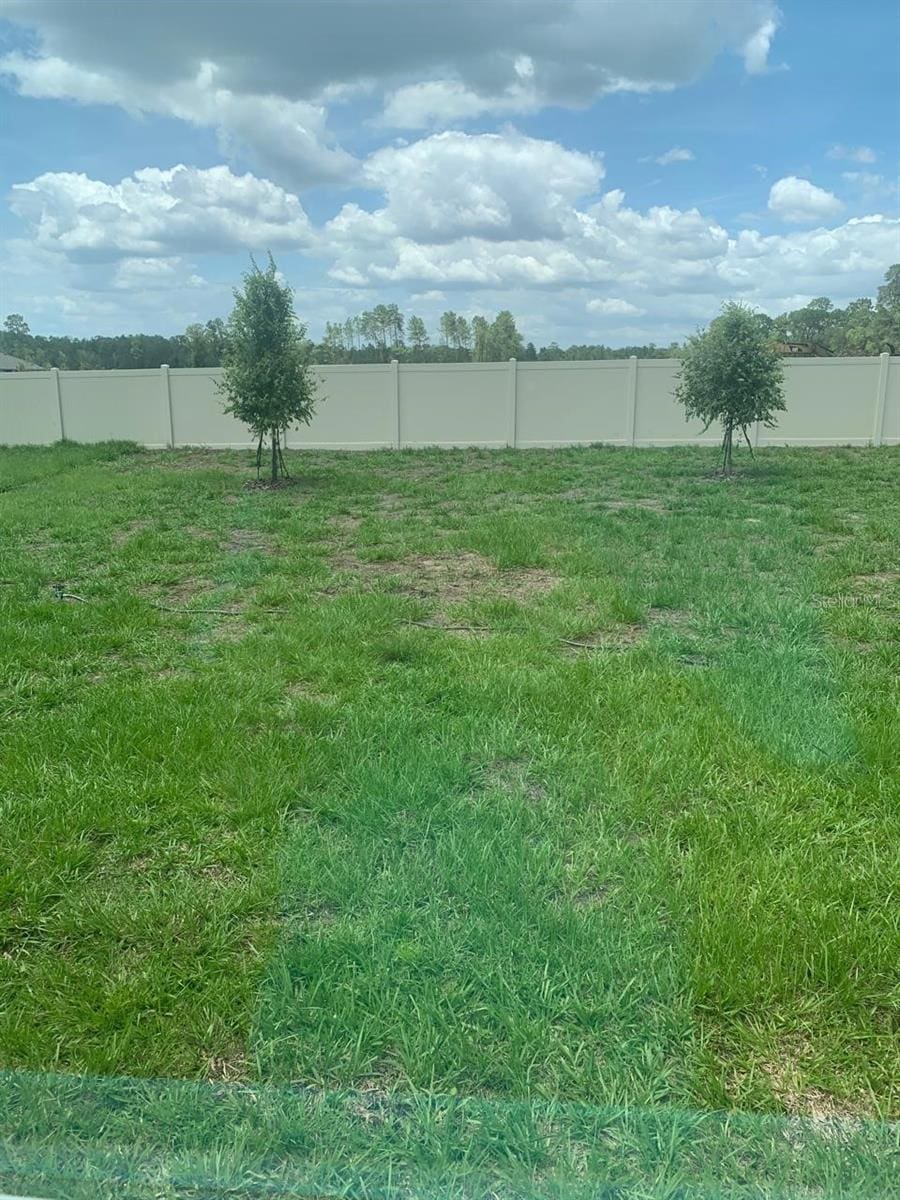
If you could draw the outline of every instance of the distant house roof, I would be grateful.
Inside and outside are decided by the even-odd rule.
[[[36,370],[41,369],[33,364],[11,355],[0,352],[0,371],[7,372],[25,370]]]
[[[780,341],[775,343],[775,348],[778,353],[785,355],[819,357],[832,357],[830,349],[817,342],[791,341]]]

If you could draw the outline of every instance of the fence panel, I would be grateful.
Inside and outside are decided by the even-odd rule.
[[[172,368],[169,372],[169,384],[172,408],[172,425],[175,445],[203,445],[216,448],[245,447],[252,444],[252,436],[244,425],[233,417],[223,412],[224,399],[216,384],[223,376],[220,368]]]
[[[11,373],[12,383],[0,388],[0,444],[50,444],[60,439],[61,431],[55,378],[53,372],[21,372]]]
[[[403,446],[457,446],[472,445],[497,447],[506,445],[506,391],[510,370],[509,363],[480,363],[476,364],[407,364],[399,369],[400,407],[400,439]]]
[[[355,366],[328,365],[316,367],[316,375],[319,381],[319,394],[322,399],[310,424],[288,432],[288,447],[368,449],[392,445],[392,395],[390,366],[382,364]]]
[[[170,434],[167,403],[164,391],[164,379],[160,370],[60,371],[60,383],[65,434],[68,439],[86,443],[110,440],[132,440],[153,448],[168,446]]]
[[[889,368],[886,373],[884,405],[881,415],[881,440],[883,444],[900,444],[900,355],[890,360]]]
[[[630,440],[627,401],[627,386],[630,370],[629,359],[593,362],[519,363],[517,385],[517,444],[521,446],[548,446],[600,442],[625,442]]]
[[[695,419],[687,420],[682,406],[673,399],[679,365],[677,360],[661,359],[651,359],[639,361],[636,407],[635,445],[714,444],[721,440],[721,434],[714,426],[703,433],[703,423]]]
[[[880,360],[871,358],[793,359],[785,363],[785,389],[787,408],[779,417],[776,428],[761,431],[760,444],[830,444],[865,444],[872,440]]]
[[[289,431],[288,447],[360,449],[397,446],[550,446],[603,442],[629,445],[716,444],[721,436],[717,426],[703,434],[700,422],[684,420],[683,408],[674,401],[677,359],[631,359],[594,362],[326,365],[315,367],[322,400],[310,425]],[[219,368],[0,373],[0,444],[49,444],[63,437],[83,443],[126,438],[154,448],[172,444],[246,448],[253,440],[242,424],[223,413]],[[753,431],[760,444],[900,444],[900,356],[801,359],[785,361],[786,410],[774,429]]]

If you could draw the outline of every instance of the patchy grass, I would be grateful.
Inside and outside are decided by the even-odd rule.
[[[356,1089],[367,1125],[378,1124],[379,1097],[422,1093],[611,1106],[663,1104],[848,1119],[898,1114],[898,810],[900,722],[900,499],[898,450],[765,450],[730,483],[710,477],[715,454],[701,449],[290,455],[296,487],[246,490],[252,455],[66,446],[0,451],[0,706],[4,727],[0,868],[0,1067]]]

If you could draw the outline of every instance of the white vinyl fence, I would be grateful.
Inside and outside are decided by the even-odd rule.
[[[292,448],[366,449],[434,446],[547,447],[601,442],[634,446],[717,443],[721,435],[715,426],[703,434],[699,423],[685,421],[683,409],[673,399],[677,359],[452,364],[385,364],[318,367],[320,403],[312,423],[289,432],[287,445]],[[162,367],[158,369],[65,372],[56,370],[0,374],[0,444],[48,444],[64,438],[84,443],[123,438],[156,448],[171,446],[245,447],[252,443],[246,428],[222,411],[222,398],[216,385],[221,369]],[[881,357],[796,359],[785,361],[787,409],[774,429],[756,428],[751,434],[755,445],[900,444],[900,357]]]

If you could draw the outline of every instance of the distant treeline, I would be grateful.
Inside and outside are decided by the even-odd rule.
[[[500,361],[513,357],[524,361],[621,358],[630,356],[663,357],[677,351],[677,346],[659,347],[652,343],[614,348],[604,345],[573,345],[565,349],[553,343],[539,349],[532,342],[524,343],[511,312],[502,312],[492,321],[477,316],[471,321],[450,311],[442,315],[438,340],[432,342],[422,319],[412,315],[407,321],[396,305],[382,305],[338,325],[328,323],[322,342],[307,341],[309,360],[320,363],[383,363],[395,358],[405,362],[449,362]],[[138,334],[85,338],[34,335],[20,314],[9,315],[0,334],[0,350],[35,365],[70,370],[155,368],[166,362],[170,367],[206,367],[222,365],[227,343],[227,325],[221,318],[188,326],[184,333],[170,336]]]
[[[310,361],[321,363],[359,363],[386,362],[393,358],[406,362],[448,362],[501,361],[514,357],[522,361],[593,360],[626,358],[632,355],[644,358],[678,356],[680,343],[612,347],[601,344],[577,344],[564,348],[553,342],[539,348],[523,339],[512,313],[504,310],[491,320],[479,315],[468,319],[450,310],[443,313],[433,336],[419,315],[405,316],[396,304],[380,304],[341,323],[327,323],[321,342],[307,341]],[[21,315],[9,314],[0,333],[0,351],[40,367],[56,367],[69,370],[155,368],[166,362],[173,367],[205,367],[222,365],[228,336],[227,323],[220,318],[188,326],[184,333],[169,337],[141,334],[86,338],[34,335]],[[837,309],[828,298],[817,298],[802,308],[771,318],[761,314],[758,318],[776,343],[784,344],[786,353],[854,355],[900,354],[900,263],[889,267],[875,300],[863,297]]]

